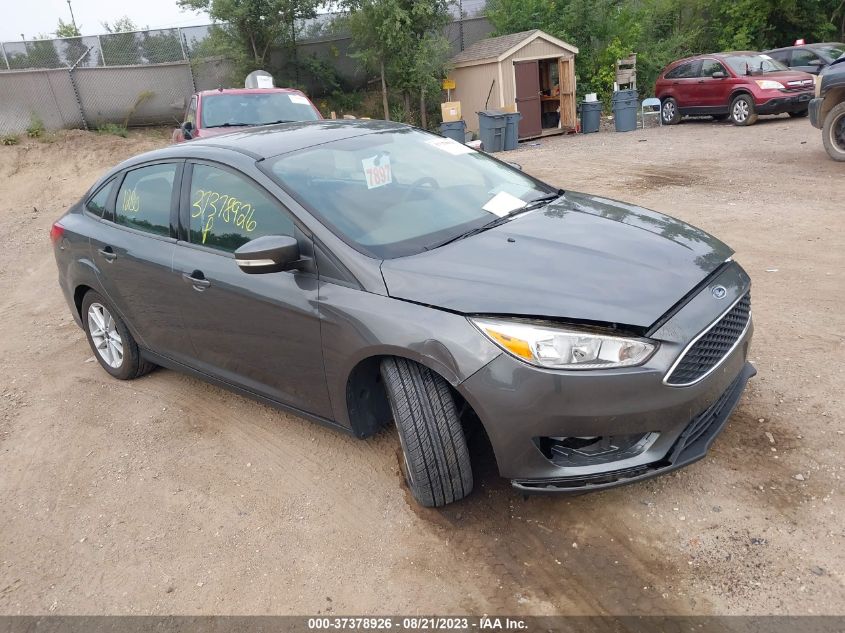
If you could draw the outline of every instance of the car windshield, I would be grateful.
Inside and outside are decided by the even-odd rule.
[[[726,55],[724,59],[737,75],[758,74],[788,70],[786,66],[769,56],[764,54],[734,54],[732,55]]]
[[[343,239],[364,252],[379,258],[402,257],[433,248],[470,230],[481,227],[556,191],[511,167],[455,141],[410,128],[381,132],[372,132],[284,154],[268,162],[268,171],[295,198]]]
[[[838,43],[834,44],[827,44],[814,46],[813,49],[819,52],[832,60],[838,59],[840,56],[845,55],[845,44]]]
[[[262,125],[280,122],[318,120],[319,116],[309,100],[300,94],[275,92],[271,93],[218,94],[202,96],[202,128],[250,125]]]

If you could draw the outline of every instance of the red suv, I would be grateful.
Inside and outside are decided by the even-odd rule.
[[[684,115],[711,115],[717,120],[729,119],[736,125],[750,125],[756,122],[758,115],[787,113],[794,117],[806,117],[810,100],[814,95],[814,78],[808,73],[790,70],[779,62],[764,54],[746,51],[702,55],[673,62],[662,71],[655,84],[655,94],[662,102],[661,116],[664,124],[677,124]]]

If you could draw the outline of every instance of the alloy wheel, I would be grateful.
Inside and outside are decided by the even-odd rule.
[[[735,121],[739,123],[745,122],[750,114],[750,110],[748,102],[744,99],[738,99],[734,104],[732,113]]]
[[[663,105],[662,109],[663,117],[664,122],[670,122],[674,119],[676,110],[673,101],[666,101]]]
[[[123,362],[123,341],[116,328],[116,322],[106,307],[99,303],[92,303],[88,310],[88,328],[95,347],[103,360],[111,367],[116,369],[120,367]]]

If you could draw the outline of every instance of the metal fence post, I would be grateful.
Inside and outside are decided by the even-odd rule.
[[[106,62],[105,59],[102,45],[101,36],[97,35],[98,48],[99,48],[101,55],[101,61],[103,66],[106,66]]]
[[[0,42],[0,51],[2,51],[3,57],[4,60],[8,70],[9,68],[10,70],[10,65],[2,42]]]
[[[188,51],[188,47],[186,37],[181,28],[178,28],[180,44],[181,44],[183,56],[187,63],[192,85],[192,92],[197,92],[196,83],[191,60]]]
[[[86,119],[81,98],[74,75],[74,71],[79,63],[88,55],[93,47],[89,47],[72,66],[68,68],[69,76],[80,113],[83,127],[87,132],[89,130],[88,123]]]

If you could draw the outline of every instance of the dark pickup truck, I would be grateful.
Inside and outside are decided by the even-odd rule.
[[[817,82],[816,91],[816,98],[810,101],[809,108],[810,121],[814,127],[821,129],[824,146],[829,155],[833,160],[845,162],[845,54],[822,71]]]

